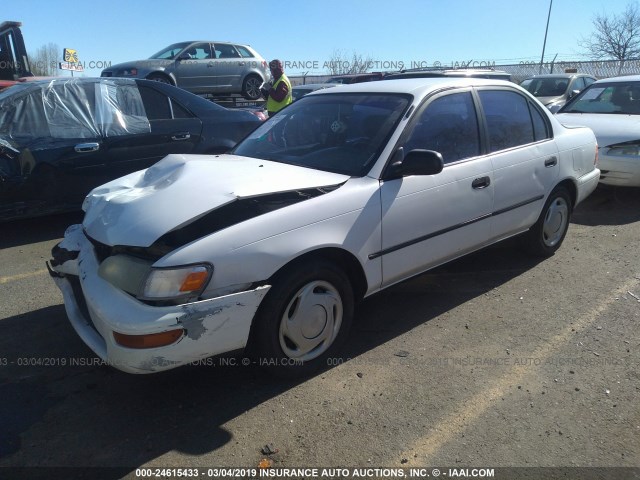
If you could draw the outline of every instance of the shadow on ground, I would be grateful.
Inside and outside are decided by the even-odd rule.
[[[296,386],[299,382],[275,380],[256,367],[189,366],[156,375],[134,376],[95,364],[97,360],[72,330],[61,304],[5,319],[0,324],[0,380],[0,423],[4,432],[0,439],[0,466],[101,466],[135,468],[174,450],[191,455],[207,454],[232,441],[232,435],[223,425],[249,410]],[[360,306],[349,342],[342,353],[346,357],[354,358],[391,340],[434,318],[498,287],[534,267],[539,262],[523,255],[511,240],[459,260],[391,288],[363,302]],[[614,218],[621,224],[636,221],[640,212],[637,206],[637,191],[613,195],[599,189],[594,198],[578,208],[574,221],[584,225],[600,225],[612,221],[610,205],[624,204]],[[73,222],[55,222],[21,237],[16,233],[8,243],[20,244],[60,234],[59,227]]]
[[[67,227],[73,224],[82,223],[83,212],[73,212],[71,213],[51,215],[44,217],[10,221],[1,224],[2,235],[0,235],[0,249],[8,248],[26,244],[37,243],[58,238],[62,238]]]
[[[581,204],[575,210],[572,217],[572,222],[577,224],[589,226],[606,225],[622,225],[632,223],[640,220],[640,188],[630,187],[612,187],[599,185],[595,191]]]

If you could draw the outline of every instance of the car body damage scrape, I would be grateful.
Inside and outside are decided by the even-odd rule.
[[[196,361],[228,351],[230,345],[237,350],[245,347],[254,315],[262,300],[271,287],[267,285],[228,295],[178,305],[150,306],[117,288],[98,274],[98,259],[92,245],[78,225],[68,229],[65,239],[60,245],[60,251],[70,252],[66,255],[77,254],[77,258],[67,260],[52,267],[52,276],[63,294],[66,310],[73,327],[89,347],[102,359],[117,368],[132,373],[148,373],[160,371]],[[162,348],[162,356],[157,348],[128,348],[117,343],[113,333],[129,335],[142,335],[169,331],[182,328],[185,332],[179,340]],[[81,288],[73,288],[74,283],[79,284]]]
[[[343,184],[274,193],[253,197],[243,198],[239,197],[234,201],[209,212],[189,223],[171,231],[162,236],[150,247],[150,251],[168,253],[173,250],[205,236],[258,216],[334,191]]]

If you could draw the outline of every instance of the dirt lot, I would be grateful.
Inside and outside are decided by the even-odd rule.
[[[2,225],[0,244],[0,466],[120,466],[125,474],[143,466],[180,467],[255,467],[268,456],[276,467],[433,466],[465,467],[538,466],[589,467],[640,467],[640,333],[640,189],[599,189],[575,213],[565,244],[553,258],[538,262],[522,255],[514,241],[505,242],[390,289],[362,303],[345,352],[325,371],[305,381],[286,383],[267,377],[257,366],[192,366],[150,376],[131,376],[101,365],[68,324],[60,294],[47,274],[43,263],[68,224],[80,221],[78,214]],[[260,452],[269,443],[277,453]]]

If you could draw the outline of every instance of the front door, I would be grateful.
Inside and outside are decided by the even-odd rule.
[[[407,130],[400,145],[406,153],[414,149],[436,150],[442,154],[445,165],[441,173],[429,176],[412,176],[381,182],[382,223],[382,245],[383,287],[392,284],[475,249],[489,241],[490,217],[493,205],[493,172],[490,158],[481,154],[479,127],[471,90],[457,92],[442,94],[432,99],[419,111]]]

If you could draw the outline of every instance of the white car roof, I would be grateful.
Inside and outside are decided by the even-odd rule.
[[[627,75],[629,76],[624,76],[607,78],[599,80],[593,83],[597,84],[602,83],[623,82],[636,81],[640,81],[640,75]]]
[[[491,79],[438,77],[439,78],[426,78],[404,79],[372,81],[346,85],[340,85],[330,89],[317,90],[309,95],[320,95],[340,93],[408,93],[417,97],[421,97],[433,91],[446,87],[485,86],[504,86],[517,87],[515,83],[504,80],[495,80]]]

